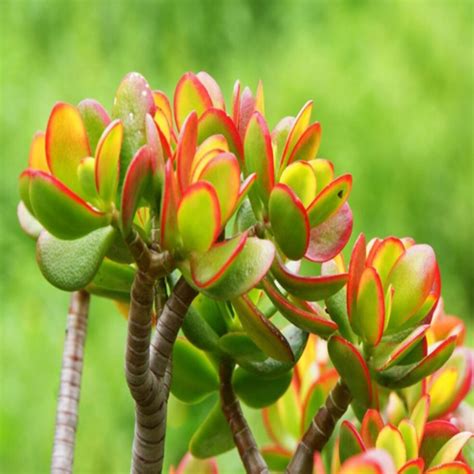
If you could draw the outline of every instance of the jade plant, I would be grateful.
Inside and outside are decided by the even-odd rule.
[[[272,130],[265,117],[264,92],[260,82],[255,93],[236,82],[229,107],[217,82],[207,72],[187,73],[178,81],[172,101],[161,90],[154,90],[139,73],[129,73],[118,87],[110,113],[98,102],[88,98],[76,106],[60,102],[53,107],[45,131],[36,133],[31,146],[28,167],[20,176],[19,220],[23,230],[36,240],[37,261],[42,274],[55,287],[73,293],[63,360],[52,463],[53,472],[71,472],[89,296],[111,298],[128,319],[124,375],[136,407],[131,469],[134,473],[159,473],[163,466],[169,393],[189,405],[213,396],[217,402],[189,441],[189,452],[174,472],[218,472],[214,457],[236,447],[246,472],[339,472],[469,473],[468,459],[460,451],[469,448],[471,431],[460,410],[469,410],[463,400],[472,385],[473,359],[469,350],[460,346],[465,330],[460,319],[444,314],[439,266],[433,248],[409,238],[357,239],[347,268],[341,255],[352,234],[353,219],[348,200],[352,186],[351,174],[337,174],[331,162],[318,156],[322,126],[311,119],[313,104],[308,101],[295,117],[284,117]],[[261,410],[272,444],[259,449],[239,402]]]

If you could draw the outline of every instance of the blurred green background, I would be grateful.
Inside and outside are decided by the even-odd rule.
[[[320,155],[334,160],[337,173],[352,172],[355,183],[350,201],[356,217],[353,238],[363,229],[367,236],[408,235],[434,246],[441,266],[446,309],[472,320],[473,286],[473,4],[468,1],[349,1],[329,2],[277,0],[177,1],[0,1],[1,144],[0,231],[1,284],[0,291],[1,371],[0,425],[0,471],[6,473],[36,473],[48,471],[68,295],[49,286],[35,265],[34,243],[20,232],[16,219],[17,177],[26,164],[30,140],[35,130],[44,128],[52,105],[58,100],[76,103],[86,97],[94,97],[110,109],[115,89],[124,74],[135,69],[145,75],[153,87],[171,93],[182,72],[206,70],[217,79],[229,99],[235,78],[255,88],[259,78],[265,84],[266,110],[271,126],[283,115],[294,115],[309,97],[315,100],[315,118],[323,123],[323,140]],[[93,300],[86,355],[75,468],[77,473],[128,473],[133,425],[133,408],[123,377],[125,322],[109,301]],[[176,463],[184,453],[193,427],[204,417],[210,402],[191,409],[172,401],[167,461]],[[235,451],[220,458],[224,473],[241,472]],[[258,425],[259,413],[250,413],[254,426]],[[258,440],[265,439],[260,429],[256,428]]]

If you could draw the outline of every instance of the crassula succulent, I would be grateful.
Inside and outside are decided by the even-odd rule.
[[[353,219],[348,200],[352,186],[351,174],[337,175],[332,162],[318,156],[322,125],[311,121],[313,102],[307,102],[295,117],[285,117],[271,129],[266,119],[263,88],[260,82],[255,93],[236,82],[229,107],[217,82],[208,73],[187,73],[178,81],[172,101],[135,72],[127,75],[119,86],[110,112],[91,98],[74,105],[59,102],[52,109],[45,131],[34,135],[27,169],[20,176],[19,220],[23,229],[36,240],[38,265],[46,279],[56,287],[74,293],[70,316],[84,319],[90,294],[113,299],[128,317],[125,373],[136,408],[132,472],[162,472],[169,393],[190,405],[213,395],[216,403],[190,440],[189,452],[174,472],[218,472],[214,457],[236,446],[246,472],[261,473],[274,470],[292,473],[329,472],[469,472],[468,462],[460,453],[471,437],[469,427],[459,414],[473,378],[473,354],[461,346],[465,330],[461,320],[443,313],[439,267],[432,247],[407,238],[357,239],[346,269],[342,253],[351,236]],[[78,379],[70,376],[68,359],[83,348],[72,323],[66,341],[52,470],[71,471],[75,436],[64,427],[77,423],[77,403],[65,402],[71,386],[78,387]],[[263,410],[263,419],[273,444],[259,450],[238,402]],[[339,419],[344,417],[334,449],[333,431]]]

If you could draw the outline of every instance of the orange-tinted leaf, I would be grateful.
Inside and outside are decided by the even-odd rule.
[[[162,247],[169,250],[175,249],[178,245],[179,239],[179,235],[177,221],[177,213],[179,202],[179,195],[177,179],[173,170],[173,164],[169,158],[165,165],[165,175],[163,195],[161,203],[160,222],[160,239]]]
[[[388,276],[393,266],[398,259],[405,251],[403,244],[400,240],[394,237],[389,237],[380,242],[371,252],[369,257],[367,260],[367,266],[371,266],[374,267],[379,275],[384,287]]]
[[[423,459],[419,458],[418,459],[414,459],[410,461],[409,461],[400,469],[398,474],[423,474],[424,470],[424,463]]]
[[[321,142],[321,127],[318,121],[307,128],[298,141],[295,146],[288,161],[289,164],[295,161],[300,160],[309,161],[315,159]]]
[[[183,124],[178,140],[176,153],[178,182],[183,193],[191,182],[191,169],[194,156],[196,151],[197,139],[197,130],[198,120],[196,112],[192,112],[186,119]]]
[[[399,469],[407,462],[407,453],[403,438],[399,430],[393,425],[389,424],[384,427],[379,434],[376,441],[376,448],[386,450],[391,456],[395,463],[396,468]]]
[[[28,164],[29,164],[29,168],[51,173],[47,162],[46,156],[45,145],[45,132],[36,132],[33,138],[30,148]]]
[[[305,161],[301,161],[291,164],[284,170],[280,178],[280,182],[291,188],[301,201],[305,208],[312,202],[316,193],[316,188],[317,186],[315,173],[311,165]]]
[[[375,447],[376,440],[379,433],[384,427],[384,423],[382,418],[380,414],[377,410],[373,409],[369,409],[364,416],[362,421],[361,430],[361,435],[364,442],[367,447],[371,448]]]

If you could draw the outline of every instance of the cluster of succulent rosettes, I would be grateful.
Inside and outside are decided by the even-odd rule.
[[[467,474],[471,472],[468,461],[463,456],[462,450],[474,435],[469,431],[461,431],[453,424],[444,420],[428,421],[430,401],[429,396],[425,395],[418,401],[409,415],[395,424],[385,422],[378,411],[369,409],[364,416],[359,430],[352,422],[346,420],[341,424],[338,441],[338,449],[339,459],[334,459],[333,466],[338,473],[338,466],[342,465],[341,472],[360,472],[355,468],[364,466],[367,460],[365,453],[373,453],[377,460],[377,452],[384,453],[378,470],[375,464],[372,469],[366,472],[382,473],[395,472],[400,474],[445,473]]]

